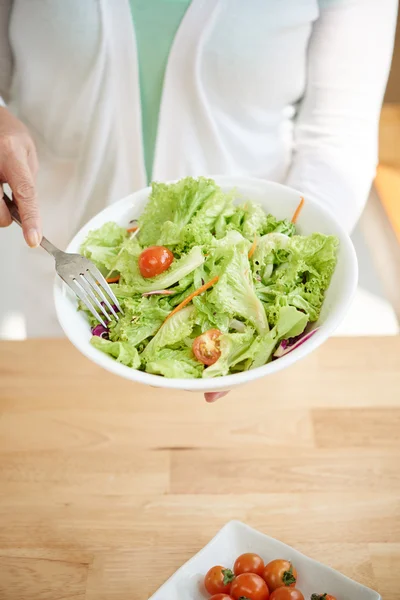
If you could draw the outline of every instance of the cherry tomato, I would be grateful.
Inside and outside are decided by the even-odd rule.
[[[326,593],[324,594],[312,594],[311,599],[312,600],[337,600],[335,597]]]
[[[231,596],[224,594],[215,594],[217,595],[213,595],[209,600],[232,600]]]
[[[283,586],[290,587],[294,587],[297,580],[297,571],[289,561],[278,559],[272,561],[266,565],[262,576],[271,592],[278,588]]]
[[[230,594],[234,600],[246,598],[246,600],[269,600],[269,591],[266,583],[259,575],[250,573],[244,573],[237,576],[232,583]]]
[[[139,268],[141,275],[145,278],[151,278],[161,274],[169,268],[174,259],[172,252],[168,249],[162,246],[153,246],[144,250],[139,257]]]
[[[253,553],[245,553],[238,557],[234,565],[234,574],[239,575],[245,573],[253,573],[262,576],[264,571],[264,562],[262,558],[258,555]]]
[[[270,597],[270,600],[305,600],[303,595],[301,591],[297,589],[289,587],[281,587],[273,591]]]
[[[210,366],[214,364],[218,360],[221,355],[221,351],[219,345],[219,339],[222,333],[217,329],[210,329],[195,339],[192,346],[193,352],[197,360],[205,365]]]
[[[221,594],[229,594],[234,575],[232,571],[221,566],[213,566],[208,572],[205,577],[204,584],[207,591],[210,595]]]

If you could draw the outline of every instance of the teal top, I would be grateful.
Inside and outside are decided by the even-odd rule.
[[[165,72],[170,50],[179,27],[191,0],[130,0],[131,9],[135,31],[138,56],[141,99],[142,123],[145,165],[148,179],[151,180],[158,123],[158,118]]]

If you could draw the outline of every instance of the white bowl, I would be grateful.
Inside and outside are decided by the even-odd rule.
[[[347,233],[327,209],[307,197],[305,204],[298,220],[298,229],[301,234],[310,234],[314,232],[337,235],[340,243],[337,266],[325,299],[318,325],[319,329],[309,340],[285,356],[256,369],[215,379],[170,379],[132,369],[115,361],[109,356],[99,351],[90,344],[91,332],[84,314],[77,311],[77,300],[60,280],[55,283],[55,302],[58,319],[67,337],[89,359],[111,372],[130,380],[157,387],[204,392],[229,390],[235,387],[276,372],[289,366],[310,353],[323,343],[340,324],[349,307],[357,285],[358,273],[357,259],[353,245]],[[301,194],[291,188],[276,183],[245,177],[213,177],[225,192],[235,188],[243,201],[243,196],[262,205],[266,211],[281,219],[292,216],[299,202]],[[148,199],[150,188],[145,188],[123,199],[102,211],[89,221],[76,235],[67,248],[67,252],[78,252],[82,243],[90,231],[98,228],[106,222],[113,221],[123,226],[128,226],[129,221],[140,216]]]
[[[381,600],[381,596],[376,592],[352,580],[329,567],[309,558],[287,545],[263,534],[238,521],[232,521],[225,526],[203,549],[179,569],[149,600],[203,600],[210,597],[206,594],[203,584],[204,576],[212,566],[217,565],[232,568],[236,558],[246,552],[254,552],[260,555],[266,563],[274,559],[282,558],[293,562],[299,574],[296,586],[303,593],[305,600],[309,600],[312,593],[328,593],[341,600]]]

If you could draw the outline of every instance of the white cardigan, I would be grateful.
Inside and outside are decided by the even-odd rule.
[[[166,71],[154,161],[153,179],[166,180],[190,174],[248,174],[287,183],[328,205],[351,230],[364,206],[376,168],[378,118],[390,64],[398,0],[192,0],[174,41]],[[140,92],[134,30],[128,0],[0,0],[0,92],[11,110],[27,124],[36,143],[41,167],[38,184],[45,234],[58,245],[65,246],[76,230],[90,217],[106,205],[146,185],[141,128]],[[51,297],[52,263],[41,250],[24,251],[25,288],[21,295],[36,305],[33,318],[28,321],[30,334],[41,335],[56,333]]]

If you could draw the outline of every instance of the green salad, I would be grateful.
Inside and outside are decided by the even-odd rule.
[[[247,200],[240,204],[235,204],[236,192],[224,193],[213,180],[205,178],[186,178],[174,184],[153,183],[150,197],[140,220],[127,229],[111,222],[88,234],[80,252],[95,263],[110,283],[122,309],[117,321],[114,317],[106,328],[98,323],[82,304],[92,328],[91,344],[127,367],[170,378],[211,378],[240,372],[259,367],[285,354],[305,341],[315,330],[310,331],[310,324],[317,321],[337,260],[338,238],[319,233],[303,236],[297,234],[295,222],[299,210],[292,219],[279,220],[267,213],[259,205]]]

